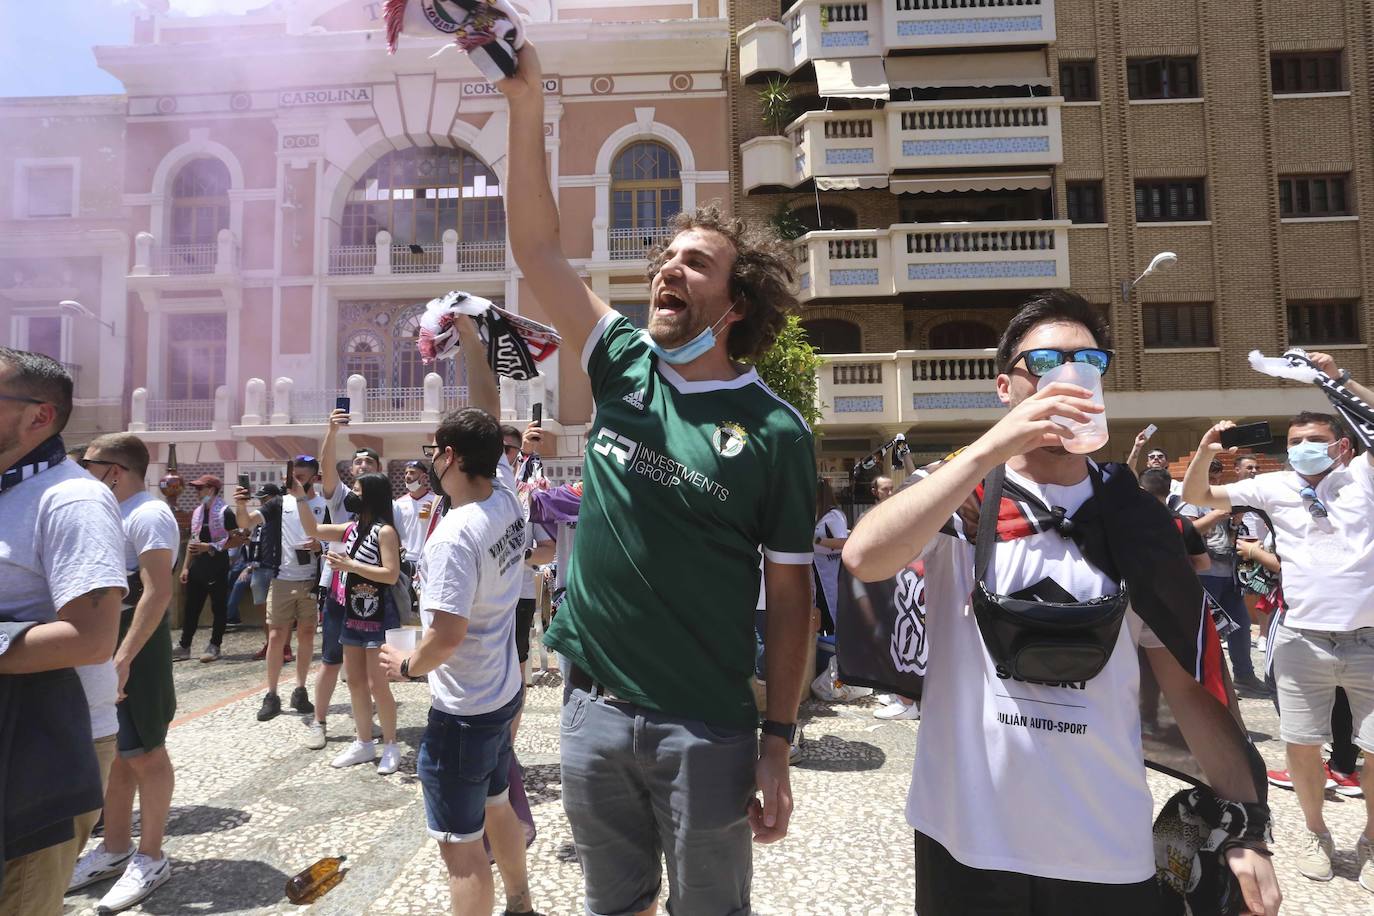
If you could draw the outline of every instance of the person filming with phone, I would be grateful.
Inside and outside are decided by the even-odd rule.
[[[1220,486],[1207,480],[1207,465],[1227,444],[1226,431],[1235,425],[1226,420],[1205,433],[1184,479],[1184,499],[1211,508],[1251,507],[1265,513],[1271,521],[1277,554],[1281,556],[1286,613],[1274,636],[1271,649],[1280,713],[1280,733],[1286,745],[1289,768],[1306,826],[1297,855],[1299,870],[1312,880],[1331,880],[1334,843],[1323,817],[1325,771],[1321,757],[1322,745],[1332,739],[1330,720],[1337,687],[1345,688],[1353,716],[1356,744],[1368,754],[1374,753],[1374,465],[1369,452],[1342,463],[1352,444],[1339,420],[1330,414],[1305,411],[1291,419],[1287,432],[1288,469]],[[1374,894],[1374,793],[1365,792],[1367,825],[1355,844],[1361,886]],[[1308,357],[1322,371],[1365,400],[1374,399],[1368,387],[1349,381],[1328,354],[1312,353]]]

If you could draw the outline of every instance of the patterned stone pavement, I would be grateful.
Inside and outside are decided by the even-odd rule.
[[[151,914],[265,914],[301,911],[283,898],[286,878],[321,856],[345,853],[350,867],[343,882],[312,906],[320,914],[399,916],[447,912],[447,887],[434,844],[426,838],[414,758],[429,701],[424,684],[397,685],[405,757],[399,774],[381,778],[367,765],[334,771],[326,762],[351,739],[346,687],[341,684],[330,713],[332,736],[324,752],[304,749],[302,719],[289,714],[264,724],[253,718],[261,698],[263,664],[250,659],[262,640],[256,632],[229,633],[221,662],[178,662],[179,716],[168,741],[178,780],[166,846],[174,862],[174,878],[132,912]],[[910,836],[902,815],[918,722],[881,722],[872,718],[872,698],[849,704],[805,704],[805,757],[791,772],[797,807],[789,837],[779,845],[755,848],[755,913],[857,916],[910,912],[913,889]],[[539,834],[529,853],[532,888],[539,912],[569,916],[581,913],[580,877],[560,803],[557,737],[560,688],[553,682],[531,688],[517,745]],[[1317,916],[1374,913],[1374,898],[1357,885],[1353,846],[1363,823],[1363,801],[1328,794],[1328,816],[1338,847],[1335,880],[1322,884],[1306,880],[1294,869],[1287,841],[1302,824],[1293,794],[1275,789],[1276,859],[1286,899],[1284,913]],[[1247,720],[1270,767],[1283,765],[1276,718],[1268,701],[1242,700]],[[107,882],[67,898],[66,914],[92,914]],[[1150,781],[1158,803],[1178,789],[1176,782],[1151,774]]]

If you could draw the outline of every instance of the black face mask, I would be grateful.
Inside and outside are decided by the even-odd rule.
[[[431,465],[429,479],[429,488],[441,499],[446,497],[442,482],[443,472],[440,472],[432,460]],[[449,468],[446,464],[444,472]]]
[[[1118,594],[1085,602],[1044,600],[1033,596],[1008,596],[994,593],[985,585],[996,543],[996,528],[1005,477],[1005,466],[999,466],[990,473],[984,484],[975,557],[975,580],[971,604],[983,641],[994,663],[1007,669],[1017,679],[1040,683],[1087,681],[1100,673],[1112,655],[1129,601],[1125,582],[1120,583]]]
[[[342,503],[345,510],[356,515],[362,510],[363,506],[361,497],[357,493],[351,492],[347,492]]]

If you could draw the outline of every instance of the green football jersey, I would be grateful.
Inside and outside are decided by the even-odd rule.
[[[797,412],[765,386],[752,368],[731,381],[688,382],[654,354],[639,331],[623,316],[611,312],[594,329],[583,355],[596,406],[584,462],[584,488],[565,598],[544,640],[621,698],[670,715],[727,725],[753,726],[758,718],[749,681],[755,661],[754,615],[760,591],[760,551],[774,563],[811,564],[816,472],[812,434]]]

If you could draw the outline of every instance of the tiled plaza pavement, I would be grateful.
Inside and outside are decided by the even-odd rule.
[[[224,659],[214,664],[177,663],[180,719],[168,740],[178,779],[167,846],[174,863],[174,878],[133,912],[153,914],[267,914],[299,911],[282,894],[288,876],[324,855],[346,853],[351,867],[344,881],[311,908],[321,914],[400,916],[447,913],[447,889],[435,846],[426,837],[414,758],[429,700],[423,684],[397,685],[405,757],[399,774],[380,778],[369,765],[334,771],[326,762],[351,739],[346,685],[340,684],[329,719],[334,732],[324,752],[304,749],[302,719],[290,714],[262,724],[253,717],[261,700],[262,663],[249,660],[262,641],[257,633],[230,633]],[[791,773],[797,808],[789,837],[780,845],[756,848],[753,899],[758,914],[909,914],[913,892],[910,835],[902,815],[918,723],[875,721],[871,698],[853,704],[805,705],[806,755]],[[551,684],[531,689],[517,745],[539,834],[529,853],[533,894],[540,913],[570,916],[581,913],[580,878],[559,798],[557,743],[559,688]],[[1284,912],[1307,916],[1374,913],[1374,897],[1357,886],[1353,846],[1363,823],[1363,801],[1329,795],[1328,815],[1338,848],[1335,880],[1321,885],[1301,877],[1293,866],[1288,843],[1302,823],[1293,793],[1275,790],[1271,797],[1276,818],[1277,862],[1286,898]],[[1283,765],[1276,718],[1268,701],[1243,700],[1246,718],[1270,766]],[[90,914],[109,881],[68,898],[67,914]],[[1178,788],[1169,779],[1150,777],[1158,803]]]

